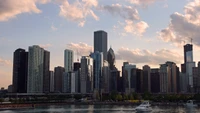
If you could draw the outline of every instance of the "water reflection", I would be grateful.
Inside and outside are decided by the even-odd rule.
[[[0,113],[138,113],[140,112],[136,112],[135,109],[136,106],[121,106],[103,105],[67,105],[65,106],[52,106],[42,107],[38,107],[34,109],[30,109],[16,110],[10,110],[0,111]],[[200,113],[200,109],[198,108],[192,108],[178,107],[170,106],[172,107],[160,106],[155,106],[154,105],[153,110],[151,113]],[[151,112],[147,112],[149,113]]]

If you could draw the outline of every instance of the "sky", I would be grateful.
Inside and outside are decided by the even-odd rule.
[[[28,47],[34,45],[38,45],[51,52],[51,58],[50,67],[52,71],[57,66],[64,66],[64,49],[71,49],[75,51],[75,61],[82,56],[87,55],[93,51],[93,32],[99,30],[105,30],[108,34],[108,47],[112,47],[116,55],[116,65],[120,71],[121,67],[123,61],[127,61],[135,65],[139,68],[146,64],[154,68],[159,68],[159,64],[163,64],[167,61],[174,61],[180,68],[180,64],[183,63],[183,44],[190,43],[192,38],[193,47],[194,61],[197,63],[200,59],[200,0],[0,0],[0,87],[6,87],[12,83],[13,53],[16,49],[21,48],[28,50]]]

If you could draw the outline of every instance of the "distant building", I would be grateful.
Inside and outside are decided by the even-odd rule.
[[[123,81],[124,85],[123,83],[123,88],[125,93],[129,94],[136,91],[136,65],[129,64],[128,62],[124,62],[124,64],[122,68],[122,73]]]
[[[23,49],[18,49],[14,52],[13,61],[13,80],[12,82],[13,86],[12,90],[13,88],[13,93],[26,93],[27,91],[27,84],[28,68],[28,52],[27,52]]]
[[[63,93],[75,93],[76,91],[75,87],[76,88],[75,86],[76,84],[75,78],[76,80],[75,75],[75,73],[71,72],[67,72],[63,73],[63,87],[62,85],[63,89]]]
[[[107,55],[107,60],[109,64],[111,70],[113,70],[115,67],[115,56],[114,52],[112,48],[110,48]]]
[[[144,93],[143,84],[143,70],[139,69],[136,69],[136,92],[139,93]]]
[[[95,52],[90,54],[90,57],[93,58],[93,74],[94,72],[93,77],[94,90],[98,91],[99,93],[101,89],[101,84],[102,74],[103,60],[103,53],[101,52],[95,51]]]
[[[110,71],[109,64],[105,59],[104,61],[102,71],[102,86],[101,84],[104,93],[109,93],[110,83]]]
[[[61,93],[62,92],[63,78],[62,79],[63,75],[63,72],[64,74],[65,70],[63,67],[57,66],[59,67],[55,67],[54,70],[54,92]]]
[[[65,72],[68,72],[73,71],[73,66],[74,54],[72,50],[66,49],[65,48],[64,55],[64,64]]]
[[[103,60],[107,60],[107,33],[104,31],[100,31],[102,30],[98,31],[95,31],[94,34],[94,53],[96,51],[103,52]]]
[[[81,66],[81,63],[77,62],[75,62],[74,65],[74,71],[73,71],[75,74],[75,85],[76,89],[75,87],[76,92],[75,90],[76,93],[80,93],[80,81],[81,83],[80,79],[80,75],[81,69],[80,70]]]
[[[145,92],[149,91],[147,92],[151,92],[151,79],[150,72],[151,74],[151,69],[148,65],[144,65],[146,66],[143,66],[143,89]]]
[[[13,85],[9,85],[8,88],[8,93],[12,93],[13,89]]]
[[[80,78],[81,84],[81,92],[82,94],[91,93],[93,92],[93,59],[91,57],[87,56],[83,56],[81,59],[81,74]]]
[[[28,60],[28,75],[27,92],[30,93],[43,93],[43,85],[44,81],[43,83],[44,71],[44,49],[36,45],[32,46],[29,47]]]
[[[175,63],[171,62],[166,62],[166,64],[161,64],[160,67],[160,77],[161,89],[161,93],[176,93],[178,92],[177,88],[178,90],[177,80],[179,75],[179,71]]]
[[[151,69],[151,74],[150,72],[151,80],[151,92],[154,93],[159,93],[160,91],[160,74],[159,69]]]
[[[45,93],[49,93],[50,91],[50,75],[49,71],[50,67],[50,52],[45,50],[44,51],[44,62],[43,66],[44,64],[43,69],[43,92]]]
[[[54,92],[54,72],[53,71],[49,71],[50,75],[50,92]]]
[[[120,92],[121,91],[120,87],[121,88],[119,84],[120,82],[120,71],[116,69],[114,70],[110,70],[110,82],[109,80],[110,85],[109,83],[110,88],[110,92],[115,91]]]

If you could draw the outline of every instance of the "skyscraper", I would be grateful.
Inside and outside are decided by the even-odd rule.
[[[151,79],[150,72],[151,74],[151,69],[148,65],[144,65],[146,66],[143,66],[143,88],[145,92],[147,92],[145,91],[151,92]]]
[[[110,83],[110,71],[109,64],[105,59],[104,61],[102,71],[102,81],[101,85],[104,93],[109,93]]]
[[[107,60],[109,64],[111,70],[115,68],[115,56],[114,52],[112,48],[110,48],[107,55]]]
[[[53,71],[49,71],[50,75],[50,92],[54,92],[54,72]]]
[[[64,74],[65,70],[63,67],[57,66],[59,67],[55,67],[54,70],[54,91],[56,92],[60,92],[61,93],[62,92],[63,78],[62,79],[63,76],[63,72]]]
[[[89,93],[93,92],[93,60],[92,58],[87,56],[83,56],[81,59],[81,74],[80,78],[82,79],[80,79],[81,83],[81,92],[82,94]]]
[[[73,71],[73,65],[74,55],[72,50],[66,49],[65,48],[64,55],[64,64],[65,72]]]
[[[30,46],[29,48],[28,61],[28,77],[27,92],[30,93],[43,93],[43,84],[44,68],[44,49],[39,47],[40,46],[35,45],[34,46]]]
[[[107,33],[104,31],[100,31],[102,30],[98,31],[95,31],[94,34],[94,53],[96,51],[103,52],[103,60],[107,60]]]
[[[90,54],[91,58],[93,58],[93,68],[94,76],[93,74],[94,79],[93,77],[94,81],[93,80],[94,84],[93,82],[94,86],[94,89],[98,91],[100,91],[101,87],[102,72],[103,62],[103,53],[101,52],[95,51],[95,52]]]
[[[160,78],[159,69],[151,69],[151,74],[150,72],[151,80],[151,92],[154,93],[159,93],[160,91]]]
[[[45,50],[44,51],[44,65],[43,69],[44,67],[43,72],[44,70],[43,75],[43,92],[45,93],[49,93],[50,91],[50,75],[49,71],[50,65],[50,52]]]
[[[17,49],[14,53],[13,62],[13,84],[12,82],[13,86],[13,93],[26,93],[27,91],[27,82],[28,66],[28,52],[27,52],[23,49],[19,49],[21,48]]]
[[[81,70],[80,67],[81,69],[81,64],[79,62],[75,62],[74,65],[74,70],[73,70],[75,74],[75,79],[76,77],[75,82],[75,88],[76,86],[75,90],[77,90],[74,92],[80,93],[80,74]]]
[[[136,65],[129,64],[128,62],[125,62],[122,68],[123,85],[123,90],[124,88],[125,93],[129,94],[136,91]]]

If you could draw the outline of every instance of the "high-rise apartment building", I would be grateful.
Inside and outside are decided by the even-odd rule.
[[[13,63],[13,83],[12,81],[13,86],[12,91],[13,89],[13,93],[26,93],[27,91],[27,82],[28,66],[28,52],[27,52],[23,49],[18,49],[14,52]]]
[[[95,31],[94,34],[94,53],[96,51],[103,52],[103,60],[107,60],[107,33],[104,31],[100,31],[102,30],[98,31]]]
[[[43,92],[45,93],[49,93],[50,91],[50,75],[49,71],[50,67],[50,52],[45,50],[44,51],[44,61],[43,66],[44,64],[43,69]]]
[[[65,69],[63,67],[59,66],[57,67],[55,67],[54,70],[54,91],[58,93],[58,92],[61,93],[63,88],[62,89],[63,81],[63,77],[62,79],[63,75],[64,71],[65,73]]]
[[[124,88],[125,93],[129,94],[136,91],[136,65],[129,64],[128,62],[124,62],[124,64],[122,68],[123,85],[123,90]]]
[[[101,84],[102,74],[103,60],[103,53],[101,52],[95,51],[95,52],[90,54],[90,57],[93,58],[93,71],[94,75],[93,73],[93,78],[94,82],[93,80],[94,87],[94,90],[99,91],[101,90]]]
[[[65,72],[68,72],[73,71],[73,66],[74,54],[72,50],[66,49],[65,48],[64,55],[64,64]]]
[[[75,82],[75,88],[76,86],[75,90],[77,90],[74,92],[79,93],[80,93],[80,76],[81,68],[80,70],[81,66],[81,63],[77,62],[74,63],[74,68],[73,72],[75,73],[75,79],[76,77]]]
[[[150,72],[151,80],[151,92],[154,93],[159,93],[160,91],[160,76],[159,69],[151,69],[151,74]]]
[[[91,93],[93,92],[93,59],[91,57],[87,56],[83,56],[81,59],[81,74],[80,78],[81,84],[81,92],[82,94]]]
[[[49,71],[50,77],[50,92],[54,92],[54,72],[53,71]]]
[[[109,93],[110,83],[110,71],[109,64],[105,59],[104,61],[102,71],[102,81],[101,85],[104,93]]]
[[[151,74],[151,69],[148,65],[144,65],[146,66],[143,66],[143,89],[145,92],[149,91],[147,92],[151,92],[151,79],[150,72]]]
[[[44,71],[44,49],[36,45],[32,46],[29,47],[28,60],[28,76],[27,81],[28,79],[27,88],[27,92],[30,93],[43,93],[43,85],[44,81],[43,83]]]

